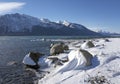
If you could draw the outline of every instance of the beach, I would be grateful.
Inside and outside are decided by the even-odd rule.
[[[71,67],[73,62],[69,62],[68,63],[63,65],[64,66],[59,66],[50,71],[50,74],[46,75],[44,78],[39,80],[39,84],[92,84],[93,80],[94,82],[98,81],[96,80],[101,81],[102,78],[105,81],[101,84],[119,84],[120,82],[120,50],[119,41],[120,43],[120,38],[109,38],[105,39],[88,39],[91,40],[95,45],[95,47],[91,48],[85,48],[85,50],[89,51],[93,56],[92,65],[90,66],[78,69],[72,68],[69,69],[65,67],[70,63],[71,63]],[[64,42],[68,43],[70,49],[69,53],[72,50],[76,50],[80,49],[80,47],[84,42],[81,41],[83,40],[73,40],[65,41],[64,39]],[[68,56],[68,53],[63,53],[65,54],[60,54],[57,56]],[[74,66],[76,66],[75,63]],[[78,67],[81,65],[77,66]]]
[[[21,38],[15,40],[15,38],[14,37],[15,42],[19,42],[22,39],[22,43],[15,47],[12,45],[13,47],[12,48],[18,49],[16,48],[19,47],[20,47],[20,45],[26,44],[26,42],[30,44],[20,48],[24,53],[19,52],[21,56],[21,57],[17,54],[14,53],[10,54],[14,56],[8,58],[5,66],[4,64],[5,64],[4,62],[0,68],[0,83],[3,84],[14,84],[12,83],[19,84],[69,84],[67,83],[71,84],[75,83],[76,84],[91,84],[91,81],[99,80],[103,79],[106,84],[119,84],[120,82],[120,63],[119,65],[120,57],[120,45],[119,47],[120,38],[103,38],[77,39],[71,39],[73,38],[65,39],[62,38],[58,39],[46,39],[46,41],[43,41],[42,38],[37,37],[37,38],[32,37],[32,39],[27,37],[28,38],[24,37],[25,38]],[[74,56],[74,53],[70,55],[72,56],[73,54],[73,58],[68,58],[72,60],[72,61],[69,61],[62,64],[64,65],[58,66],[60,65],[51,64],[50,60],[48,60],[48,57],[53,57],[49,55],[50,48],[50,44],[53,43],[60,43],[58,42],[62,42],[65,44],[69,46],[69,50],[67,50],[63,53],[53,56],[58,58],[63,59],[69,56],[70,52],[74,51],[78,51],[79,49],[83,49],[89,52],[93,57],[92,61],[92,65],[90,66],[85,67],[81,67],[82,63],[81,58],[76,58],[75,57],[76,61],[73,61]],[[41,58],[43,59],[40,58],[39,63],[41,67],[37,71],[32,69],[26,69],[22,63],[22,61],[24,57],[29,51],[29,50],[38,51],[40,50],[44,52],[45,52],[45,57]],[[88,41],[91,41],[95,46],[91,48],[88,48],[84,45],[82,45]],[[13,37],[12,40],[8,39],[3,39],[3,41],[8,41],[12,44],[12,43]],[[41,50],[40,43],[44,43],[45,46],[41,45],[43,46]],[[7,45],[8,51],[11,47],[8,46]],[[23,51],[21,48],[25,48],[24,49]],[[31,46],[29,45],[33,44],[35,45],[33,45]],[[13,52],[12,50],[8,52]],[[10,60],[10,59],[14,59],[15,60]],[[18,55],[18,57],[15,56]],[[21,59],[17,59],[17,58],[19,58]],[[34,46],[34,48],[32,47],[33,46]]]

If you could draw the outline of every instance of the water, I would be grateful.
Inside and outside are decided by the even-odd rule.
[[[2,66],[3,64],[3,66],[7,65],[8,62],[12,61],[16,61],[21,63],[22,61],[22,60],[26,54],[30,52],[30,51],[43,53],[47,55],[49,54],[49,48],[50,44],[54,42],[55,41],[51,41],[51,40],[56,39],[77,39],[90,38],[86,36],[87,37],[75,36],[0,36],[0,66]],[[49,41],[43,41],[42,42],[43,38],[47,39]],[[94,37],[90,37],[93,38],[96,38]]]
[[[33,75],[30,74],[34,72],[31,72],[25,71],[23,66],[22,65],[22,61],[25,55],[29,53],[30,51],[44,53],[42,54],[49,55],[50,45],[52,43],[58,42],[61,38],[62,40],[65,39],[77,39],[90,38],[88,37],[72,36],[0,36],[0,84],[30,84],[28,83],[33,84],[30,82],[34,81],[34,77],[36,77],[33,73]],[[17,66],[6,66],[9,62],[13,61],[14,61],[18,63]],[[60,39],[58,41],[56,41],[56,39]],[[38,79],[39,81],[39,78]]]
[[[24,37],[20,36],[1,36],[0,39],[0,66],[7,65],[8,62],[13,61],[22,62],[22,60],[26,54],[30,52],[31,51],[35,52],[39,52],[43,53],[47,55],[49,54],[49,47],[52,42],[53,41],[41,41],[42,37],[36,36],[32,37],[34,36],[22,36]]]

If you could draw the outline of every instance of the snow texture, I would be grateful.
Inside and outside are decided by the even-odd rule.
[[[105,42],[104,39],[97,39],[93,40],[93,42],[96,46],[93,48],[87,48],[86,50],[88,51],[94,56],[92,62],[92,66],[82,67],[80,66],[84,66],[84,59],[79,53],[78,55],[78,51],[74,50],[76,49],[75,45],[71,48],[69,48],[73,50],[67,55],[65,55],[69,57],[69,62],[65,63],[63,66],[55,68],[56,69],[51,70],[50,74],[45,76],[44,78],[39,80],[39,84],[90,84],[92,83],[85,81],[93,77],[100,77],[104,76],[109,83],[102,83],[105,84],[120,84],[120,45],[119,47],[120,38],[109,38],[110,42]],[[99,41],[94,41],[97,40]],[[72,40],[71,43],[73,42]],[[80,41],[75,41],[78,42]],[[71,45],[70,43],[69,45]],[[79,69],[76,69],[77,68]]]

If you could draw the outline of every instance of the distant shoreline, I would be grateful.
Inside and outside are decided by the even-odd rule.
[[[66,35],[0,35],[0,37],[4,36],[7,37],[5,36],[12,37],[17,37],[15,36],[24,37],[31,37],[31,36],[35,37],[33,36],[38,37],[46,38],[46,39],[50,37],[51,38],[56,38],[56,40],[58,36],[60,40],[60,38],[63,39],[90,39],[94,38],[92,39],[97,38],[120,38],[120,35],[116,35],[104,36],[75,36],[71,35],[73,36],[68,35],[70,36]]]

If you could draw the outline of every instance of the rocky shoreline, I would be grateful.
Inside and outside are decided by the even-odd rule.
[[[50,72],[44,71],[40,71],[40,69],[34,70],[36,69],[25,68],[25,65],[22,63],[18,63],[14,61],[13,61],[9,63],[8,64],[5,68],[5,65],[4,67],[0,67],[0,84],[38,84],[38,81],[42,78]],[[56,44],[53,46],[53,50],[51,47],[52,54],[56,54],[57,52],[57,54],[62,52],[65,51],[61,49],[69,50],[67,45],[63,46],[66,42],[62,41],[64,43],[60,44]],[[57,62],[58,64],[59,59]]]
[[[19,64],[15,65],[3,67],[0,67],[0,84],[37,84],[38,83],[38,79],[41,79],[45,74],[45,73],[40,71],[36,71],[32,69],[24,69],[26,68],[22,65],[24,64]],[[36,75],[36,74],[40,76],[38,78]]]

